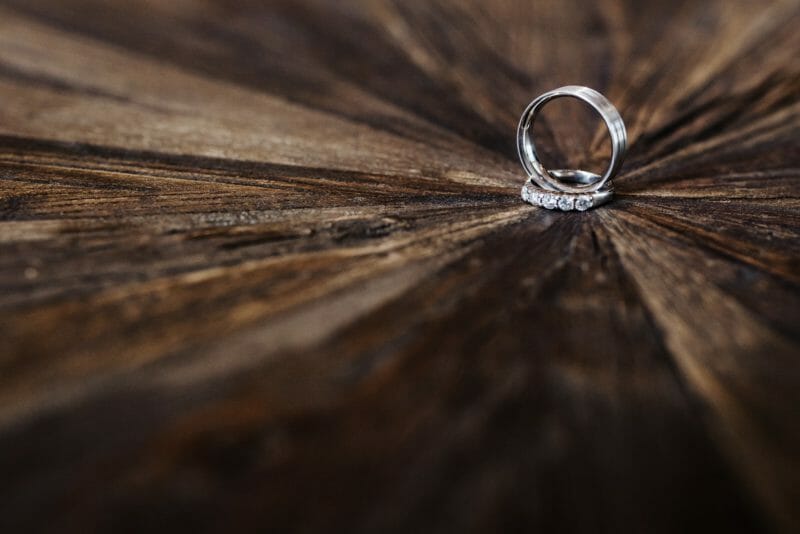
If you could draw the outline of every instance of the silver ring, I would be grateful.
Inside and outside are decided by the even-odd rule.
[[[616,108],[600,93],[590,88],[581,86],[565,86],[543,94],[531,102],[524,112],[519,123],[517,134],[517,146],[520,159],[524,169],[532,181],[541,188],[548,191],[557,191],[574,194],[583,193],[594,193],[602,190],[611,191],[610,180],[616,175],[623,161],[627,146],[627,133],[622,119]],[[562,179],[567,175],[560,175],[555,171],[547,171],[539,160],[536,149],[530,134],[536,118],[548,101],[562,97],[575,97],[589,104],[600,114],[610,133],[612,148],[612,154],[609,166],[602,176],[586,171],[573,171],[580,174],[582,180],[572,180],[573,186]],[[575,174],[568,176],[575,178]]]
[[[572,193],[542,189],[530,179],[523,186],[521,196],[524,201],[536,206],[548,209],[558,209],[564,211],[585,211],[609,202],[613,197],[613,191],[609,188],[605,188],[599,191],[583,193]],[[590,183],[596,179],[597,175],[589,172],[577,170],[554,170],[550,173],[561,180],[574,183]]]

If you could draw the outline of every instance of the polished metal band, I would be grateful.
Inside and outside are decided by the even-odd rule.
[[[590,88],[579,86],[565,86],[541,95],[530,103],[521,117],[517,133],[517,147],[521,162],[530,179],[543,190],[576,194],[588,194],[603,191],[611,193],[610,181],[620,168],[627,148],[627,133],[619,112],[602,94]],[[551,100],[564,97],[572,97],[577,98],[591,105],[600,115],[608,128],[611,138],[612,152],[610,164],[602,176],[586,171],[562,171],[561,176],[555,171],[548,171],[539,160],[536,149],[530,134],[534,123],[541,109]],[[563,180],[564,172],[580,173],[587,181],[579,180],[570,184]]]

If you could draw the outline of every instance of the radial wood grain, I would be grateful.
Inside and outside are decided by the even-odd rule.
[[[469,1],[178,0],[0,0],[0,531],[5,532],[170,531],[437,532],[794,532],[800,529],[800,45],[800,1]],[[523,174],[515,156],[515,124],[529,99],[564,83],[594,86],[617,104],[628,126],[630,146],[613,204],[585,214],[540,211],[518,200]],[[544,156],[555,164],[601,168],[605,164],[608,136],[581,105],[558,100],[547,108],[537,130]]]

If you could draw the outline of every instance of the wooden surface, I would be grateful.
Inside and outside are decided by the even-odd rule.
[[[422,1],[0,0],[0,531],[5,532],[169,531],[492,532],[797,532],[800,524],[800,5],[793,1]],[[524,106],[539,93],[567,83],[597,87],[617,105],[628,126],[630,148],[613,204],[583,215],[546,212],[520,203],[522,173],[513,148],[516,123]],[[548,106],[537,134],[550,162],[603,168],[607,144],[598,121],[577,104],[559,101]]]

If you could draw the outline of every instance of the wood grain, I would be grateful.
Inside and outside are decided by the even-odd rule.
[[[0,0],[0,529],[4,532],[170,531],[493,532],[795,532],[800,529],[800,35],[799,1],[469,1],[177,0]],[[522,173],[513,148],[516,122],[529,99],[565,83],[594,86],[618,106],[627,124],[631,146],[612,205],[584,214],[546,212],[519,202]],[[539,135],[547,160],[573,166],[604,166],[608,139],[595,117],[573,102],[548,105]]]

